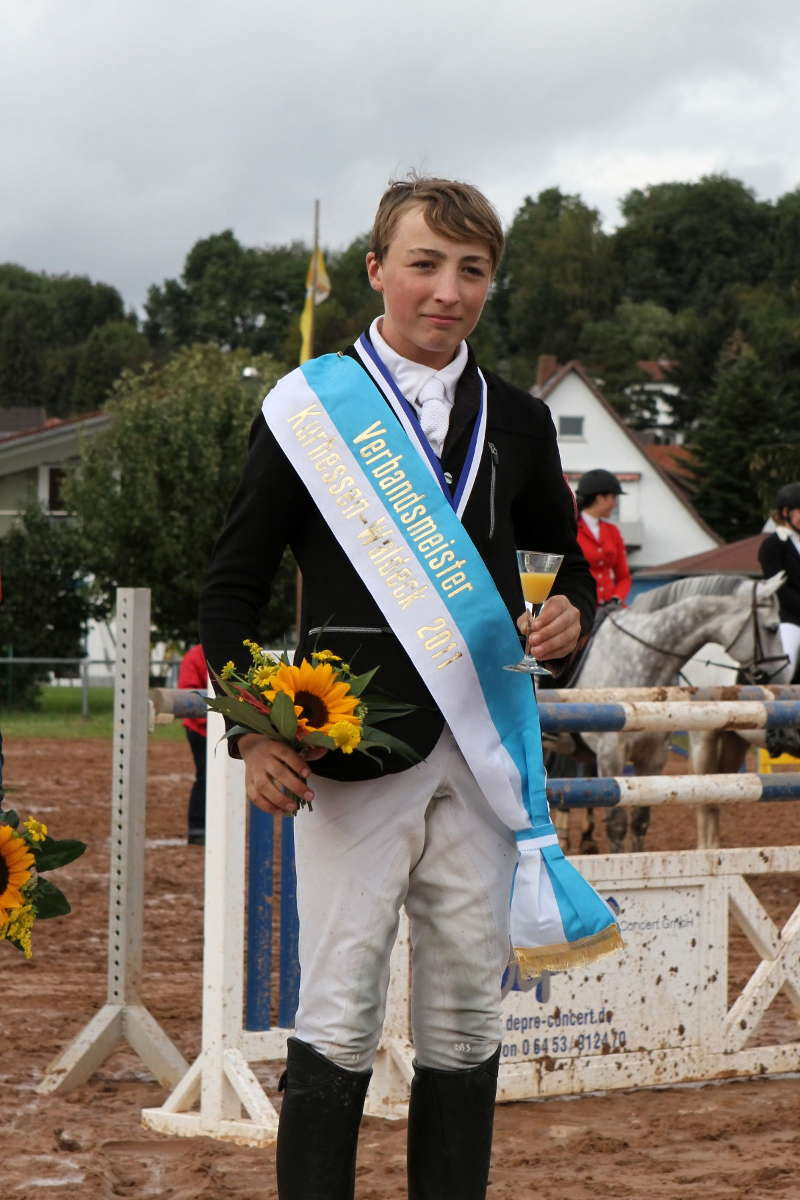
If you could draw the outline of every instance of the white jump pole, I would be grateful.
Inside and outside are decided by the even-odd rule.
[[[150,590],[142,588],[120,588],[116,594],[116,654],[111,802],[107,990],[106,1003],[47,1069],[37,1090],[41,1093],[64,1093],[84,1083],[121,1042],[127,1042],[163,1086],[173,1086],[187,1069],[186,1061],[139,999],[142,959],[143,910],[149,671],[150,653]]]
[[[278,1118],[275,1110],[250,1067],[249,1061],[284,1057],[287,1030],[272,1030],[248,1035],[243,1026],[246,851],[246,809],[243,763],[230,757],[224,739],[224,721],[219,714],[209,710],[207,733],[207,800],[205,868],[202,1049],[200,1055],[185,1073],[161,1107],[142,1110],[143,1125],[162,1133],[181,1136],[213,1135],[249,1145],[270,1145],[276,1138]]]

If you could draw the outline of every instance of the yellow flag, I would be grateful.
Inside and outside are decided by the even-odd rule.
[[[306,361],[313,354],[312,339],[312,306],[322,303],[330,294],[331,286],[321,250],[317,249],[311,256],[306,279],[306,298],[300,321],[301,340],[300,364]],[[314,264],[316,254],[316,287],[314,287]]]

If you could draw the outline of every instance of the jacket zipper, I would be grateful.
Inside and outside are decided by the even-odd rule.
[[[490,487],[489,510],[489,540],[492,540],[495,528],[495,500],[496,478],[497,467],[499,460],[499,455],[496,446],[489,441],[488,446],[491,460],[490,465]]]

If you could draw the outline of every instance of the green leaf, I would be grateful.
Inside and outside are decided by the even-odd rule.
[[[218,698],[210,703],[210,707],[235,723],[242,725],[250,732],[264,733],[268,736],[272,736],[274,732],[274,727],[268,714],[261,712],[246,702],[236,699]]]
[[[260,728],[256,729],[242,724],[238,724],[227,730],[224,736],[227,739],[244,734],[257,733],[262,736],[275,740],[283,741],[284,740],[271,723],[268,728]]]
[[[421,761],[421,757],[413,748],[403,741],[384,731],[364,726],[362,730],[362,740],[369,746],[378,745],[400,755],[408,761],[414,763]]]
[[[271,708],[271,718],[274,725],[285,739],[290,741],[295,738],[297,730],[297,718],[294,712],[294,708],[288,695],[284,692],[277,692]]]
[[[39,844],[36,854],[36,869],[38,873],[52,870],[65,865],[81,856],[86,851],[86,844],[76,839],[66,839],[56,840],[48,836]]]
[[[215,682],[227,697],[235,697],[236,694],[234,686],[227,680],[224,679],[210,667],[209,671]],[[213,698],[204,695],[203,697],[208,705],[213,706]]]
[[[416,711],[420,706],[411,705],[384,699],[369,700],[367,696],[361,696],[362,702],[367,709],[370,724],[378,724],[384,720],[397,719]]]
[[[68,914],[72,909],[64,893],[47,879],[39,878],[31,894],[31,899],[34,906],[38,919],[46,919]]]
[[[349,683],[351,693],[359,698],[368,686],[380,667],[376,667],[371,670],[360,675],[352,677]]]
[[[12,810],[8,810],[6,811],[0,812],[0,824],[4,824],[9,826],[14,829],[17,829],[19,824],[19,817],[16,811]]]

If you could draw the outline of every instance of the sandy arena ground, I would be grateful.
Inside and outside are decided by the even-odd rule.
[[[66,1097],[39,1097],[34,1090],[48,1063],[105,1001],[108,825],[111,749],[107,742],[22,740],[7,743],[7,783],[18,786],[17,806],[50,823],[57,836],[77,836],[91,844],[87,855],[58,874],[75,908],[71,917],[41,924],[35,936],[35,957],[27,963],[14,949],[0,944],[2,1022],[0,1026],[0,1196],[68,1200],[130,1197],[134,1200],[267,1200],[275,1197],[272,1151],[243,1150],[209,1139],[166,1139],[141,1129],[139,1109],[161,1104],[165,1093],[128,1049],[119,1049],[90,1081]],[[597,1200],[598,1196],[653,1200],[683,1200],[688,1194],[706,1200],[796,1200],[800,1193],[800,1081],[798,1077],[500,1106],[498,1110],[489,1196],[494,1200]],[[199,1049],[200,1019],[202,850],[184,845],[184,808],[190,780],[190,755],[182,742],[150,744],[148,835],[157,844],[148,850],[143,1000],[190,1061]],[[404,1124],[369,1118],[361,1131],[357,1200],[387,1200],[404,1197]],[[800,804],[730,806],[723,812],[723,845],[800,844]],[[684,809],[655,808],[649,845],[655,850],[693,847],[693,818]],[[800,879],[774,876],[758,893],[773,918],[782,922],[800,900]],[[732,976],[741,986],[753,965],[744,941],[732,957]],[[791,1030],[786,1002],[771,1018],[774,1030]],[[263,1075],[273,1092],[282,1064],[275,1063]]]

